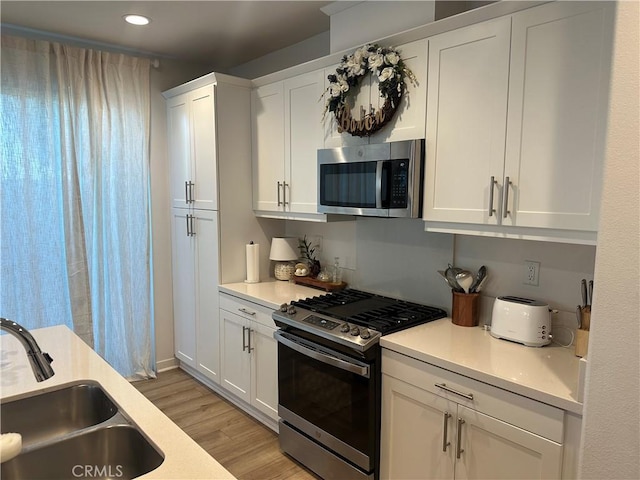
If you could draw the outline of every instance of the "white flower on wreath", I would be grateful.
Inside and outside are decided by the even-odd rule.
[[[388,53],[387,53],[384,58],[385,62],[390,65],[394,66],[398,64],[400,57],[397,52],[393,51]]]
[[[378,77],[379,82],[384,82],[390,79],[392,79],[395,75],[394,68],[392,67],[385,67],[380,73]]]
[[[373,71],[377,70],[380,67],[384,64],[384,59],[383,55],[378,53],[373,53],[375,54],[371,54],[368,58],[369,69]]]

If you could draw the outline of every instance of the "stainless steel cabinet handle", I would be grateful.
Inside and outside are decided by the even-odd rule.
[[[195,216],[193,215],[189,215],[190,219],[190,236],[195,236],[196,234],[194,226],[195,222],[194,224]]]
[[[496,179],[495,181],[495,176],[491,176],[490,182],[489,199],[489,217],[493,216],[493,214],[497,212],[496,211],[494,207],[494,192],[495,186],[497,183]]]
[[[189,195],[190,203],[195,203],[194,194],[194,186],[195,186],[194,182],[189,181]]]
[[[504,193],[503,218],[507,218],[507,217],[510,212],[508,209],[508,203],[509,189],[512,184],[511,180],[510,182],[510,177],[507,176],[505,179],[504,188]]]
[[[285,206],[287,205],[286,194],[286,189],[288,185],[286,182],[283,182],[283,205]]]
[[[462,418],[459,417],[457,421],[458,425],[457,432],[457,439],[456,454],[456,458],[459,459],[461,458],[461,454],[464,453],[464,449],[461,448],[461,444],[462,426],[465,422]]]
[[[247,348],[246,339],[245,333],[247,329],[248,328],[244,326],[242,327],[243,331],[242,335],[243,339],[243,351],[246,351]]]
[[[185,203],[188,204],[190,203],[189,198],[189,182],[187,181],[185,181]]]
[[[249,328],[247,328],[248,335],[247,350],[249,355],[254,348],[254,347],[251,346],[251,336],[254,331],[253,329]]]
[[[239,311],[246,314],[253,316],[257,315],[256,314],[256,312],[248,310],[244,308],[238,308]]]
[[[448,446],[450,446],[450,442],[448,440],[448,421],[451,416],[448,412],[444,412],[443,417],[443,433],[442,452],[446,452]]]
[[[187,236],[191,236],[190,227],[189,216],[191,216],[187,214],[185,218],[186,230],[186,234]]]
[[[465,394],[449,387],[444,383],[439,383],[441,384],[435,384],[435,386],[442,389],[446,391],[462,397],[469,400],[473,400],[474,397],[472,393]]]
[[[277,206],[281,206],[282,204],[282,202],[280,196],[280,189],[282,184],[278,180],[277,185]]]

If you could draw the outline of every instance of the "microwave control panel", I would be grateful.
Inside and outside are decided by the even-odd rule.
[[[390,208],[406,208],[408,203],[408,174],[409,160],[405,159],[401,160],[395,160],[391,161],[391,177],[390,185],[391,189],[390,194]]]

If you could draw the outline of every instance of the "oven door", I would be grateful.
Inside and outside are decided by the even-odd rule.
[[[278,342],[278,387],[279,399],[278,412],[282,420],[307,436],[313,441],[321,444],[366,472],[372,472],[376,465],[378,430],[376,424],[379,397],[376,392],[379,378],[378,363],[374,360],[368,363],[350,357],[287,332],[279,330],[274,335]]]

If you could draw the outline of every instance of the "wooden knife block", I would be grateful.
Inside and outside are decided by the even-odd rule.
[[[575,339],[575,355],[579,357],[583,357],[587,355],[588,349],[589,336],[590,324],[590,318],[591,310],[589,306],[580,308],[581,326],[576,332]]]
[[[465,293],[452,292],[452,322],[456,325],[467,327],[473,327],[478,325],[479,321],[479,304],[480,294],[478,293],[465,294]]]

